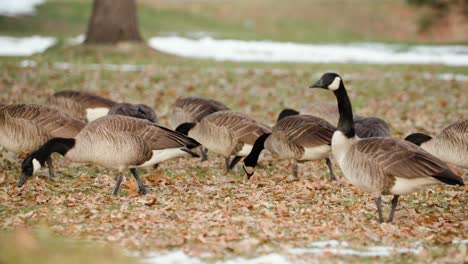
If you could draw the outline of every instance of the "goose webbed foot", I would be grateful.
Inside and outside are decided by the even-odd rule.
[[[200,149],[201,157],[201,161],[205,161],[208,160],[207,153],[208,150],[206,148],[202,147]]]
[[[49,172],[49,178],[55,178],[54,168],[53,165],[51,157],[49,157],[46,161],[48,166]]]
[[[337,179],[335,173],[334,175],[333,166],[331,160],[328,156],[326,159],[326,165],[328,166],[330,174],[330,181],[335,181]]]
[[[399,195],[394,195],[393,199],[392,200],[392,205],[390,214],[388,220],[388,222],[392,223],[393,221],[395,211],[398,203]]]
[[[378,216],[380,224],[381,223],[383,223],[382,208],[382,204],[381,206],[382,201],[381,200],[381,196],[379,196],[375,198],[375,203],[376,201]]]
[[[123,175],[121,174],[119,174],[116,179],[116,181],[114,189],[112,193],[112,195],[116,196],[118,194],[121,183],[123,179]]]
[[[137,182],[138,186],[138,193],[143,195],[147,194],[146,186],[143,183],[140,177],[139,178],[138,170],[137,172],[136,168],[131,168],[130,171],[133,175]]]

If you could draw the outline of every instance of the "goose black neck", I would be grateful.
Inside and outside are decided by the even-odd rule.
[[[75,146],[75,139],[59,138],[53,138],[46,143],[31,155],[32,157],[37,159],[41,164],[44,164],[46,160],[50,157],[52,153],[58,153],[64,156],[69,150]]]
[[[259,157],[261,152],[264,148],[264,144],[266,140],[270,135],[270,133],[266,133],[257,138],[257,139],[254,144],[250,153],[245,157],[243,161],[245,166],[254,167],[257,165]]]
[[[183,134],[187,136],[189,132],[195,125],[195,123],[183,123],[179,125],[175,130],[176,131]]]
[[[338,104],[339,114],[340,115],[337,129],[343,133],[346,137],[351,138],[355,136],[354,121],[353,119],[352,106],[346,90],[344,86],[343,81],[341,81],[339,89],[335,90],[334,93],[337,99]]]

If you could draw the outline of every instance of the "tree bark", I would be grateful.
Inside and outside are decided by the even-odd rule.
[[[89,21],[85,42],[87,44],[114,44],[123,41],[141,41],[142,39],[138,28],[136,4],[134,0],[94,0],[92,15]]]

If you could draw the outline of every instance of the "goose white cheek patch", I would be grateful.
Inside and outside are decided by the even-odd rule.
[[[33,173],[34,173],[40,169],[41,169],[41,165],[39,161],[37,159],[33,159],[32,163],[33,165]]]
[[[338,89],[340,85],[341,79],[340,77],[335,77],[334,81],[328,86],[329,89],[334,91]]]

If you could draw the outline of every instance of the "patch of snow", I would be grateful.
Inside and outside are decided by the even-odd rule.
[[[287,257],[274,253],[266,255],[265,255],[254,258],[249,259],[245,258],[236,258],[224,261],[220,261],[214,263],[218,264],[283,264],[296,263],[289,260]]]
[[[72,45],[78,45],[83,43],[85,39],[85,35],[83,34],[81,34],[75,37],[67,38],[65,42],[67,43],[65,44]]]
[[[143,65],[121,64],[77,64],[62,62],[55,62],[57,63],[53,63],[53,67],[64,70],[73,69],[78,69],[100,70],[102,69],[112,71],[120,71],[127,72],[140,71],[148,67],[147,65]]]
[[[452,243],[457,244],[468,244],[468,239],[454,239],[452,242]]]
[[[178,251],[174,251],[163,254],[151,254],[147,256],[143,259],[143,263],[152,264],[200,264],[204,263],[203,261],[197,258],[190,257],[181,250],[176,250]]]
[[[382,257],[390,256],[395,254],[399,254],[410,253],[418,255],[422,253],[423,249],[422,245],[418,244],[415,248],[403,248],[387,246],[374,246],[361,249],[361,250],[350,248],[348,242],[341,242],[332,240],[332,241],[315,242],[311,243],[311,247],[303,248],[297,248],[291,249],[287,252],[295,255],[306,254],[321,255],[327,253],[327,254],[342,255],[349,255],[365,257],[381,256]]]
[[[161,36],[151,38],[148,43],[154,49],[171,54],[186,57],[205,59],[212,59],[220,61],[269,62],[291,62],[314,63],[355,63],[378,64],[442,64],[456,66],[468,66],[468,45],[422,46],[413,46],[407,47],[394,44],[368,43],[340,44],[303,44],[287,42],[257,41],[229,40],[219,40],[208,37],[193,39],[176,36]]]
[[[0,15],[10,16],[21,15],[30,14],[34,14],[35,12],[35,7],[45,2],[45,0],[2,0],[4,1],[0,1]]]
[[[56,39],[52,37],[35,36],[29,37],[18,37],[0,36],[0,56],[29,56],[34,54],[43,52],[50,47],[56,43]]]

